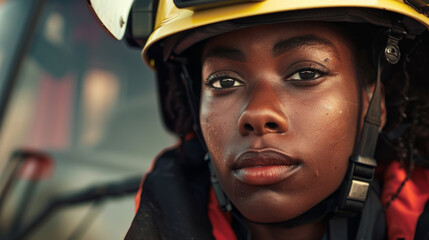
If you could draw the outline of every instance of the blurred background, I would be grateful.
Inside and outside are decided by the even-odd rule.
[[[160,116],[153,73],[143,63],[139,49],[131,49],[125,43],[111,39],[98,25],[83,0],[0,0],[0,239],[15,239],[21,232],[26,232],[24,239],[123,239],[134,215],[134,199],[135,191],[142,176],[149,167],[156,154],[164,148],[175,143],[176,139],[164,129]]]

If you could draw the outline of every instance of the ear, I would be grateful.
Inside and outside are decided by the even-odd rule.
[[[362,98],[363,102],[362,107],[362,123],[365,116],[371,99],[375,88],[375,83],[370,85],[369,85],[365,88],[362,91]],[[384,84],[380,82],[381,98],[381,124],[379,130],[381,131],[384,126],[386,122],[387,114],[386,110],[385,97]]]

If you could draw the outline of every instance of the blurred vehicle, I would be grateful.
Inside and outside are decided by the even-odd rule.
[[[163,147],[174,143],[175,139],[164,130],[160,117],[153,74],[142,62],[139,49],[130,49],[125,42],[117,42],[109,38],[96,23],[84,1],[62,0],[0,0],[0,239],[120,239],[124,237],[134,215],[134,196],[141,178],[150,165],[153,158]]]

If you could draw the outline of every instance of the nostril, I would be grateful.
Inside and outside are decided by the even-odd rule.
[[[278,128],[278,124],[274,122],[267,122],[265,125],[265,127],[269,129],[274,130]]]
[[[250,124],[246,123],[244,126],[245,129],[249,131],[253,131],[254,129]]]

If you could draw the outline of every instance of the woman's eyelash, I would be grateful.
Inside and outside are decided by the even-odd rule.
[[[309,65],[311,66],[301,68],[294,71],[291,74],[287,75],[286,80],[291,81],[312,81],[324,76],[325,76],[330,73],[329,72],[328,70],[320,66],[316,65]],[[306,73],[311,75],[311,73],[315,74],[314,78],[310,79],[293,79],[287,80],[290,78],[294,76],[295,75],[303,73],[303,74]],[[299,75],[300,77],[302,76],[300,75]]]
[[[243,82],[239,80],[235,77],[231,77],[229,73],[224,73],[216,74],[216,73],[209,76],[206,81],[206,85],[212,89],[219,90],[228,90],[233,88],[238,87],[243,85]]]
[[[231,77],[229,73],[216,73],[211,75],[206,79],[205,84],[209,86],[215,81],[220,80],[225,78],[229,78],[233,79],[235,78]]]

